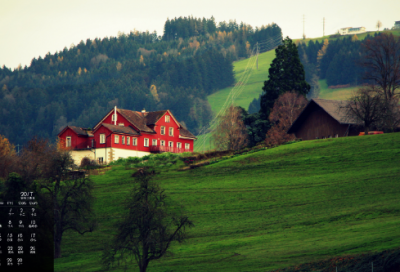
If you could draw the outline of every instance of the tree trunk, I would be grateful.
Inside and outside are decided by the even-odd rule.
[[[140,267],[140,272],[146,272],[149,261],[147,260],[143,260],[143,261],[140,266],[139,269]]]
[[[54,258],[60,258],[61,256],[61,243],[62,235],[61,231],[57,230],[57,227],[56,227],[54,235]]]
[[[365,131],[365,135],[368,135],[369,131],[369,126],[365,126],[364,133]]]

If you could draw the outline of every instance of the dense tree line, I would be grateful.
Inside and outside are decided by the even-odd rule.
[[[113,106],[134,110],[140,110],[144,108],[148,111],[170,109],[187,128],[195,133],[209,122],[212,116],[211,109],[205,97],[219,89],[227,87],[234,83],[234,78],[232,62],[240,57],[249,56],[251,38],[244,29],[233,32],[220,31],[212,18],[183,20],[183,26],[189,28],[196,22],[205,22],[207,33],[201,32],[192,37],[163,38],[156,33],[132,31],[128,34],[119,33],[117,37],[106,37],[102,39],[86,40],[55,53],[32,59],[30,65],[12,70],[4,66],[0,70],[0,131],[15,144],[22,144],[35,135],[53,140],[63,126],[70,124],[85,127],[92,127]],[[256,31],[260,39],[281,32],[280,28],[275,24]],[[165,27],[176,24],[177,20],[166,21]]]
[[[213,44],[226,49],[236,58],[248,57],[250,52],[248,51],[258,42],[264,42],[282,37],[282,32],[279,26],[274,23],[264,26],[254,28],[250,25],[242,22],[239,24],[234,20],[230,20],[229,22],[223,21],[216,24],[214,17],[209,19],[203,18],[195,18],[190,16],[188,17],[181,17],[167,20],[164,27],[164,34],[162,38],[165,41],[173,41],[190,38],[191,37],[196,37],[198,42],[203,43]]]
[[[299,55],[306,73],[306,81],[313,85],[313,78],[326,79],[328,86],[345,85],[359,85],[366,82],[363,79],[364,68],[360,64],[363,56],[362,51],[362,45],[368,40],[372,39],[373,37],[369,35],[362,41],[358,40],[356,35],[334,40],[326,40],[325,42],[309,41],[308,44],[302,43],[298,44]],[[375,34],[376,36],[381,34]]]

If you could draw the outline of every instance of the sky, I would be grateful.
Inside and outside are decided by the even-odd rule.
[[[97,0],[0,0],[0,67],[4,65],[13,69],[20,64],[29,66],[33,58],[43,57],[49,52],[53,54],[72,44],[77,44],[82,40],[117,36],[119,32],[128,33],[134,29],[141,31],[157,31],[157,35],[162,35],[165,21],[169,18],[189,16],[207,18],[214,16],[216,22],[234,20],[259,27],[274,22],[281,27],[284,37],[288,36],[293,39],[301,38],[303,34],[303,15],[305,19],[305,34],[307,38],[320,37],[323,33],[323,18],[325,18],[325,34],[334,34],[342,27],[357,27],[364,26],[369,31],[377,30],[376,24],[379,19],[384,27],[391,28],[395,21],[400,21],[400,0],[382,0],[378,1],[364,0],[273,0],[249,0],[245,1],[207,0],[198,1],[178,0],[148,0],[144,1],[126,0],[115,0],[111,1]]]

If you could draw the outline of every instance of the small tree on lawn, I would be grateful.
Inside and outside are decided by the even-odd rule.
[[[145,272],[148,266],[150,261],[158,259],[165,255],[173,241],[182,242],[186,237],[185,232],[186,228],[194,225],[187,217],[176,211],[178,207],[173,207],[170,203],[164,191],[155,183],[150,180],[155,174],[154,170],[147,168],[141,168],[134,174],[136,183],[134,189],[129,193],[124,205],[126,214],[123,220],[117,224],[117,233],[111,243],[107,244],[103,251],[102,260],[104,267],[107,269],[117,261],[128,261],[134,259],[138,265],[140,272]]]
[[[267,145],[271,146],[283,144],[284,143],[295,139],[295,135],[287,134],[287,131],[307,104],[307,100],[305,99],[303,95],[300,95],[294,92],[287,92],[279,96],[279,97],[275,102],[271,113],[269,117],[270,122],[273,124],[272,128],[267,133],[265,141]]]

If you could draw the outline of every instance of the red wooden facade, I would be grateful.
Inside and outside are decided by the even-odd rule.
[[[128,151],[157,152],[172,152],[176,153],[187,152],[193,152],[193,145],[196,137],[179,124],[169,110],[150,112],[139,112],[115,108],[108,113],[92,130],[84,129],[72,126],[68,126],[59,133],[60,142],[65,142],[66,147],[74,150],[110,148],[116,148]]]

